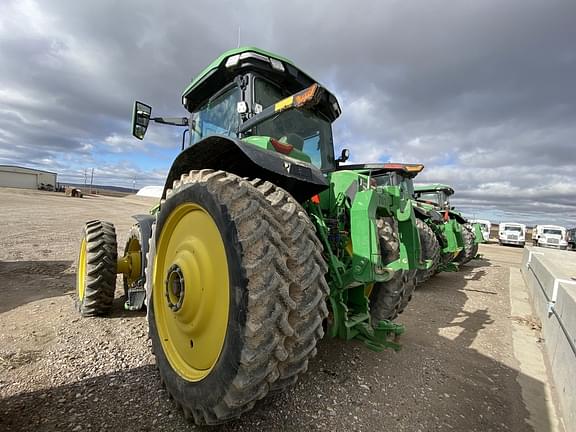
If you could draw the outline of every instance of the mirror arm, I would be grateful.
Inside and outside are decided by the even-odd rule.
[[[154,122],[158,123],[177,126],[188,126],[189,121],[187,117],[154,117],[149,119]]]
[[[185,147],[185,140],[186,132],[189,132],[189,130],[188,128],[184,130],[182,136],[181,150],[183,151]]]

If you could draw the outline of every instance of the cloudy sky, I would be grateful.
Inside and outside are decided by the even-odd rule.
[[[143,142],[130,137],[130,115],[134,98],[153,104],[155,114],[186,115],[180,103],[180,93],[197,73],[223,51],[236,47],[240,25],[241,44],[258,46],[286,56],[332,90],[339,98],[344,114],[334,125],[336,147],[351,149],[353,162],[399,161],[424,163],[426,168],[419,181],[451,183],[457,191],[454,202],[470,216],[538,223],[554,222],[576,226],[576,2],[547,0],[410,1],[402,0],[341,2],[331,1],[208,1],[204,2],[110,1],[0,0],[0,163],[37,167],[58,172],[60,181],[84,182],[84,170],[95,168],[95,183],[142,187],[151,184],[161,184],[180,145],[179,131],[167,126],[153,126]]]

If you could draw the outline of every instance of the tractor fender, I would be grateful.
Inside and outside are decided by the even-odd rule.
[[[172,188],[173,182],[179,179],[182,174],[194,170],[206,169],[221,170],[243,177],[264,179],[269,181],[291,193],[297,201],[302,202],[328,188],[328,182],[320,169],[313,165],[273,151],[263,149],[235,138],[219,135],[214,135],[203,139],[197,143],[186,148],[176,157],[169,171],[163,192],[162,198],[165,198],[167,189]]]
[[[442,217],[437,211],[433,210],[427,210],[418,206],[414,206],[415,216],[421,220],[430,219],[434,222],[437,223],[443,223],[443,219]]]
[[[145,271],[147,264],[149,241],[148,241],[151,237],[152,230],[152,226],[155,221],[155,216],[147,214],[142,215],[133,215],[132,218],[136,220],[138,228],[140,232],[141,245],[141,277],[145,278]]]
[[[449,215],[451,219],[455,219],[458,223],[462,224],[466,224],[468,222],[467,219],[457,212],[451,211],[449,211]]]

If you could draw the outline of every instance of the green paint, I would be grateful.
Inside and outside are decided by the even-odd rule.
[[[242,47],[230,50],[223,53],[194,78],[182,94],[183,98],[193,91],[201,82],[221,67],[224,67],[226,61],[229,57],[247,52],[252,52],[287,63],[294,66],[293,62],[286,58],[270,52],[254,47]]]
[[[329,298],[333,314],[332,326],[328,329],[330,335],[348,340],[354,338],[360,339],[371,349],[380,350],[386,347],[397,349],[398,345],[389,340],[400,335],[405,330],[387,321],[372,324],[366,287],[376,282],[385,282],[391,279],[396,271],[430,268],[431,262],[420,262],[420,242],[415,220],[412,197],[398,186],[372,186],[370,172],[365,170],[357,171],[344,170],[329,173],[330,188],[320,194],[319,205],[309,203],[307,207],[323,244],[329,267],[327,278],[331,289]],[[377,220],[381,217],[394,217],[398,224],[398,236],[400,243],[399,259],[384,265],[380,250]]]
[[[486,243],[486,242],[483,235],[481,225],[477,223],[473,223],[473,228],[475,237],[474,242],[477,244],[482,243]]]

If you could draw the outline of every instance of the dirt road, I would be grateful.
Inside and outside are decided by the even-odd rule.
[[[116,223],[121,246],[133,214],[146,212],[152,201],[136,197],[75,199],[52,193],[0,189],[0,431],[194,430],[201,429],[186,423],[160,386],[149,349],[145,314],[123,312],[120,297],[110,318],[80,319],[74,308],[74,268],[80,230],[86,220],[98,218]],[[324,339],[309,370],[291,391],[263,401],[239,421],[212,430],[237,431],[247,430],[418,431],[530,431],[518,381],[517,360],[513,357],[509,291],[509,267],[520,267],[521,249],[481,245],[485,259],[476,261],[462,272],[440,274],[419,289],[400,321],[407,325],[402,352],[373,353],[358,343]],[[119,278],[117,296],[122,295]]]

